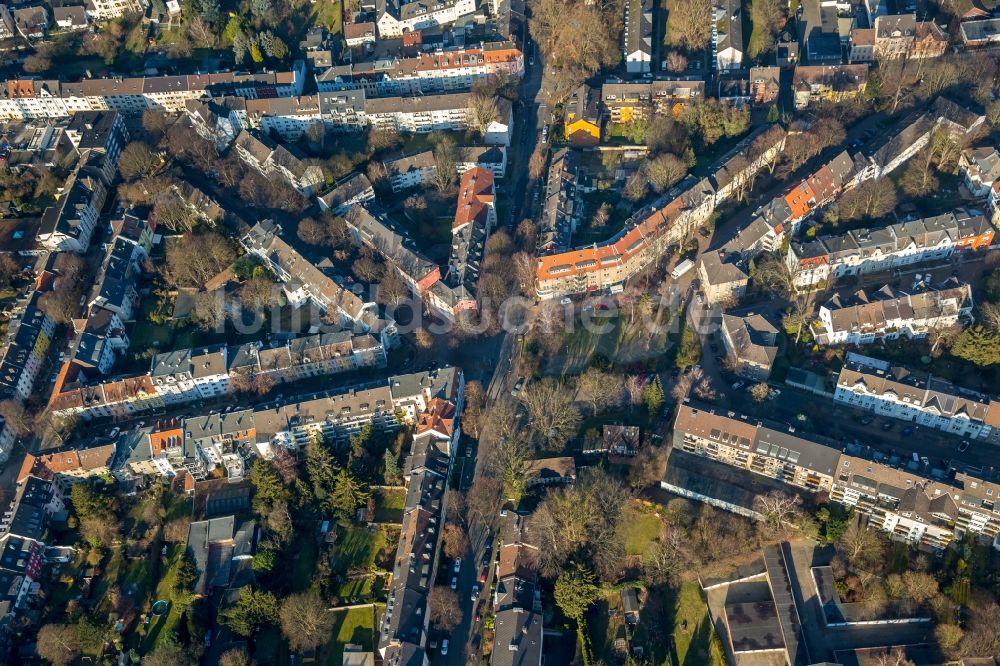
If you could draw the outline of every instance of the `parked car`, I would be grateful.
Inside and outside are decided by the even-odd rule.
[[[915,431],[915,427],[913,426],[906,426],[902,431],[902,435],[906,436],[911,434]]]
[[[121,431],[119,427],[115,427],[110,431],[109,436],[112,439],[118,436]]]
[[[869,415],[870,416],[865,416],[860,419],[860,423],[863,425],[869,425],[874,421],[873,417]]]
[[[519,377],[515,384],[515,385],[511,391],[511,395],[516,398],[524,386],[525,377],[521,376],[523,377]]]
[[[894,422],[890,421],[886,421],[881,427],[882,430],[887,432],[892,430],[894,428],[895,424]]]
[[[458,578],[457,576],[453,576],[453,577],[450,584],[450,588],[453,590],[457,590],[458,582]]]
[[[453,571],[455,574],[459,573],[462,561],[461,558],[457,558],[454,560]]]
[[[470,597],[472,601],[476,601],[478,599],[480,588],[478,584],[474,584],[472,589],[472,593],[471,593]]]
[[[967,440],[962,440],[959,445],[958,448],[958,452],[965,452],[970,446],[970,442]]]
[[[483,584],[485,584],[487,577],[487,570],[488,569],[484,568],[481,573],[479,578],[479,582]]]
[[[449,646],[449,639],[445,639],[441,641],[440,655],[447,655]]]
[[[572,299],[568,297],[565,297],[560,300],[560,304],[566,306],[564,305],[568,305],[572,304]]]
[[[746,384],[742,381],[737,381],[733,383],[731,387],[733,391],[737,391],[741,389]]]

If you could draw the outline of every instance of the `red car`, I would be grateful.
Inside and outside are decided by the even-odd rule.
[[[481,573],[479,580],[480,583],[485,583],[487,578],[487,570],[488,569],[484,568]]]

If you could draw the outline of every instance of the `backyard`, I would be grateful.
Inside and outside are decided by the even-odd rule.
[[[384,608],[383,604],[372,604],[359,607],[334,611],[335,617],[332,634],[332,641],[329,646],[327,663],[331,666],[340,666],[343,662],[344,649],[346,645],[357,645],[367,652],[374,650],[374,640],[376,624]]]
[[[374,493],[375,503],[375,521],[379,523],[392,523],[399,524],[402,520],[402,514],[405,502],[406,492],[404,488],[380,488]]]
[[[708,611],[707,604],[703,598],[699,585],[694,582],[684,582],[676,592],[672,610],[673,620],[673,628],[672,643],[677,666],[692,666],[706,664],[722,666],[726,663],[720,643],[716,636]]]
[[[340,586],[337,594],[342,603],[348,604],[369,602],[382,597],[384,578],[382,571],[387,568],[394,551],[394,545],[398,539],[398,528],[379,526],[373,529],[363,526],[351,526],[341,530],[333,550],[334,555],[333,568],[334,575],[344,581]]]

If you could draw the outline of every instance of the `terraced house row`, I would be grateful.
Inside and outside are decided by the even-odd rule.
[[[58,373],[48,405],[53,414],[63,416],[75,415],[86,420],[101,417],[125,418],[151,412],[166,406],[191,402],[233,393],[238,389],[233,377],[240,373],[252,380],[264,375],[269,383],[280,383],[321,376],[327,376],[365,367],[383,367],[386,362],[385,349],[377,339],[368,334],[355,335],[350,330],[304,336],[268,347],[252,343],[231,347],[222,345],[166,352],[153,357],[149,371],[141,375],[121,377],[106,377],[74,359],[65,363]]]
[[[928,260],[945,258],[959,252],[982,250],[991,246],[995,236],[995,229],[979,211],[960,208],[945,214],[885,226],[881,228],[852,230],[838,236],[821,236],[809,241],[792,243],[786,259],[795,284],[800,288],[833,281],[843,277],[888,270]]]
[[[407,423],[417,426],[424,422],[435,422],[428,414],[452,414],[461,404],[463,381],[461,369],[445,368],[435,371],[393,376],[360,387],[287,398],[249,408],[220,413],[197,413],[175,419],[159,420],[144,426],[109,435],[99,435],[96,440],[70,450],[47,452],[43,455],[28,455],[22,467],[22,473],[55,480],[64,486],[95,476],[109,473],[124,481],[143,475],[172,478],[185,472],[197,480],[205,478],[219,467],[227,478],[239,478],[247,469],[246,463],[256,456],[270,458],[279,446],[293,451],[319,436],[330,442],[342,442],[368,425],[383,431],[392,431]]]
[[[893,365],[885,361],[851,352],[847,356],[838,377],[834,397],[837,401],[881,415],[910,421],[960,436],[1000,443],[1000,403],[990,396],[956,385],[942,377],[937,377],[930,373]]]
[[[411,58],[388,57],[331,67],[316,75],[317,88],[321,92],[362,89],[369,96],[388,96],[408,94],[423,94],[470,89],[475,81],[501,74],[516,78],[524,75],[524,57],[522,52],[512,41],[486,42],[480,46],[436,51],[432,53],[423,53]]]
[[[784,146],[785,133],[779,126],[759,129],[742,141],[722,159],[710,178],[696,179],[690,176],[664,198],[635,214],[618,234],[599,244],[554,252],[537,258],[535,292],[543,300],[574,294],[589,293],[621,284],[659,260],[671,244],[679,243],[699,225],[706,221],[719,204],[752,185],[753,176],[767,164],[773,162]]]
[[[295,96],[302,94],[305,74],[305,61],[296,61],[291,71],[250,74],[226,72],[209,74],[129,78],[89,79],[77,82],[63,82],[55,80],[29,79],[6,80],[0,88],[0,119],[61,118],[82,111],[116,110],[128,115],[140,115],[145,109],[157,109],[170,112],[182,112],[188,100],[230,95],[251,99]]]
[[[867,180],[884,177],[898,168],[925,146],[935,131],[945,131],[962,140],[978,130],[985,118],[940,96],[925,110],[916,112],[863,152],[842,152],[790,189],[759,208],[753,221],[717,253],[705,253],[698,264],[704,293],[712,303],[742,297],[749,282],[746,262],[761,252],[776,250],[787,235],[794,235],[801,224],[847,191]],[[956,249],[980,249],[993,243],[993,229],[981,214],[960,210],[953,215],[955,224],[962,228],[953,232],[955,246],[927,248],[923,241],[916,241],[916,246],[902,246],[891,251],[884,247],[886,230],[859,230],[846,234],[861,239],[870,235],[879,236],[884,248],[877,252],[877,259],[869,262],[864,251],[858,252],[864,260],[848,259],[842,264],[831,256],[839,252],[839,240],[826,237],[794,244],[786,259],[798,288],[810,287],[841,275],[858,272],[857,266],[880,270],[893,267],[895,259],[883,256],[887,251],[902,264],[943,256]],[[912,234],[922,235],[921,221],[911,221]]]
[[[196,132],[221,148],[229,145],[243,129],[251,128],[279,134],[283,139],[292,141],[301,137],[311,126],[322,123],[329,129],[339,132],[361,131],[370,126],[399,131],[424,133],[439,130],[463,130],[469,128],[471,92],[451,92],[438,94],[379,97],[368,97],[364,89],[345,89],[311,95],[249,100],[234,97],[187,101],[185,108]],[[486,129],[482,142],[492,145],[509,145],[512,120],[512,107],[508,100],[501,98],[497,100],[498,116]]]
[[[869,517],[869,526],[883,529],[892,539],[939,551],[953,541],[971,533],[1000,551],[1000,507],[997,503],[1000,485],[958,471],[952,479],[932,478],[929,473],[906,467],[895,467],[842,452],[840,443],[817,435],[799,434],[787,426],[744,417],[733,412],[722,413],[693,401],[680,405],[674,424],[673,447],[778,481],[800,491],[828,493],[833,500],[862,512]],[[716,498],[689,490],[683,491],[686,495],[729,509]],[[675,490],[666,479],[662,484],[666,490]]]

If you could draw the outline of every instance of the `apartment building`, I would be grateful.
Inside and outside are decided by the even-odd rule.
[[[119,355],[124,355],[128,349],[129,341],[124,324],[117,312],[100,306],[92,306],[87,314],[86,319],[74,321],[77,337],[72,361],[80,365],[84,372],[105,376],[109,375]]]
[[[975,133],[985,121],[984,116],[969,110],[944,97],[937,97],[929,110],[915,113],[899,124],[895,130],[882,137],[876,137],[874,145],[866,151],[868,162],[858,181],[881,177],[892,172],[911,158],[928,143],[933,133],[939,129],[949,132],[958,141],[964,141]]]
[[[512,41],[486,42],[480,45],[421,53],[414,57],[394,58],[380,58],[333,67],[316,76],[318,89],[322,92],[350,89],[361,89],[370,97],[428,94],[469,90],[476,81],[501,74],[517,79],[524,75],[524,55]]]
[[[752,187],[758,172],[766,165],[773,166],[784,147],[786,132],[778,125],[765,125],[754,130],[719,159],[709,177],[715,190],[715,204],[718,205],[731,198],[740,198],[746,195]]]
[[[778,100],[780,93],[780,67],[751,67],[749,71],[750,93],[750,102],[756,106],[764,106],[772,104]]]
[[[257,224],[240,240],[246,250],[263,260],[282,282],[284,293],[293,307],[300,307],[311,301],[322,310],[337,312],[343,328],[365,330],[364,315],[376,306],[365,302],[352,292],[343,288],[302,256],[281,238],[281,227],[268,219]]]
[[[90,25],[84,6],[67,6],[65,7],[53,7],[53,20],[59,28],[66,30],[84,30]]]
[[[818,309],[819,327],[813,327],[821,344],[846,344],[861,345],[904,337],[909,339],[925,337],[931,329],[949,327],[971,322],[973,305],[971,287],[965,284],[941,289],[929,289],[911,294],[896,290],[887,285],[874,292],[860,290],[851,296],[834,295]]]
[[[778,351],[777,340],[779,331],[767,318],[757,313],[749,313],[745,315],[723,314],[721,329],[724,349],[737,369],[737,374],[752,381],[762,382],[768,379]]]
[[[595,89],[584,83],[576,89],[565,103],[564,114],[564,132],[566,140],[574,146],[595,146],[600,142],[601,130],[601,116],[598,95]]]
[[[868,79],[868,64],[848,64],[844,65],[796,65],[793,77],[792,86],[795,109],[805,109],[812,102],[823,100],[836,103],[855,98],[864,92]]]
[[[230,481],[237,481],[243,477],[246,471],[245,462],[254,455],[256,448],[256,430],[253,410],[243,409],[220,414],[213,414],[184,417],[181,428],[184,447],[196,449],[202,458],[203,473],[194,478],[204,477],[204,473],[211,472],[217,468],[221,467]]]
[[[698,180],[691,177],[678,186],[679,195],[661,207],[654,206],[640,211],[629,220],[621,231],[606,241],[594,245],[566,250],[538,257],[536,265],[536,294],[543,300],[581,293],[593,293],[624,282],[659,260],[668,246],[681,240],[691,230],[706,220],[714,209],[714,190],[707,179]]]
[[[30,477],[51,481],[62,497],[68,496],[70,487],[78,482],[109,474],[114,466],[116,450],[115,444],[100,444],[88,446],[52,450],[36,455],[30,454],[26,455],[17,476],[17,482],[22,483]]]
[[[343,31],[345,41],[348,47],[361,47],[376,44],[376,26],[374,22],[367,21],[363,22],[353,23],[344,26]]]
[[[104,21],[122,17],[127,14],[142,13],[146,10],[148,3],[144,0],[87,0],[85,7],[87,17],[94,21]]]
[[[913,42],[916,36],[916,28],[917,22],[915,14],[903,14],[901,15],[885,15],[876,17],[873,26],[875,36],[873,52],[876,60],[895,59],[906,57],[910,51]]]
[[[200,100],[187,100],[185,104],[186,114],[191,126],[197,134],[213,144],[220,153],[225,151],[240,133],[242,129],[249,126],[247,120],[247,100],[240,97],[229,96]]]
[[[407,489],[403,512],[401,534],[388,585],[387,603],[378,628],[377,649],[385,664],[427,663],[425,649],[429,624],[428,597],[435,583],[435,572],[440,564],[442,528],[447,514],[446,492],[459,434],[456,405],[448,401],[436,399],[420,417],[403,471]]]
[[[82,111],[97,111],[116,110],[128,116],[139,116],[146,108],[175,113],[184,112],[187,101],[213,97],[236,96],[251,99],[302,95],[305,72],[305,61],[296,61],[291,71],[279,72],[244,73],[222,72],[207,74],[130,78],[89,79],[76,82],[34,79],[9,79],[0,86],[0,120],[18,120],[34,118],[63,118]]]
[[[481,167],[476,167],[463,174],[460,181],[457,206],[452,228],[452,246],[447,271],[441,280],[430,288],[430,304],[446,317],[453,318],[461,312],[478,310],[478,282],[486,243],[496,223],[495,201],[496,197],[493,173]]]
[[[646,117],[652,113],[672,114],[674,118],[679,117],[685,107],[699,99],[703,99],[705,94],[705,85],[703,80],[658,80],[631,82],[609,81],[602,84],[600,93],[601,105],[612,123],[623,124],[628,122],[634,117]]]
[[[994,503],[1000,486],[961,472],[956,473],[953,481],[939,481],[930,478],[915,464],[898,468],[840,452],[841,443],[818,435],[798,434],[786,426],[748,419],[733,412],[718,413],[713,409],[689,401],[680,406],[674,425],[673,447],[777,480],[800,491],[829,493],[831,499],[861,512],[869,517],[869,525],[885,531],[892,539],[940,552],[950,541],[972,534],[1000,550],[1000,512]],[[662,486],[670,487],[665,479]]]
[[[493,643],[490,666],[541,666],[544,636],[541,597],[537,576],[538,547],[528,542],[522,516],[513,511],[508,511],[502,519],[499,535],[498,558],[496,568],[496,586],[493,593],[495,617]]]
[[[552,154],[544,192],[544,200],[537,238],[537,247],[539,255],[564,251],[571,247],[572,239],[577,227],[582,220],[584,209],[582,198],[585,188],[579,164],[580,154],[565,147]]]
[[[932,21],[918,21],[916,25],[916,33],[908,54],[909,59],[935,58],[942,56],[947,49],[949,42],[948,36],[941,27]]]
[[[626,71],[630,73],[650,73],[653,54],[653,17],[654,5],[653,0],[631,0],[625,4],[625,12],[623,38],[623,58],[626,64]]]
[[[258,130],[265,134],[279,136],[283,141],[294,142],[306,135],[312,127],[322,128],[324,124],[322,118],[320,100],[317,95],[304,96],[280,97],[245,100],[245,125]]]
[[[690,401],[680,405],[674,424],[673,447],[712,459],[813,492],[830,491],[833,487],[841,453],[831,440],[804,438],[785,428],[739,418],[735,413],[720,414]]]
[[[437,173],[437,164],[432,151],[427,150],[421,152],[385,160],[383,163],[389,176],[390,185],[394,193],[411,188],[425,185],[432,182]]]
[[[762,127],[739,144],[718,162],[710,179],[688,177],[651,206],[636,212],[620,232],[604,242],[541,256],[536,261],[535,292],[542,300],[580,293],[591,293],[621,284],[659,260],[670,245],[679,242],[711,216],[716,206],[734,194],[752,186],[754,174],[775,158],[784,146],[785,132]]]
[[[875,30],[871,28],[855,28],[851,30],[849,41],[848,62],[852,64],[863,63],[875,63],[875,58],[874,48],[875,40]]]
[[[441,2],[434,0],[420,0],[404,3],[399,0],[376,0],[375,4],[376,22],[379,39],[403,37],[404,33],[418,31],[429,28],[435,28],[453,23],[461,17],[475,13],[477,9],[476,0],[445,0]]]
[[[848,32],[853,24],[850,14],[853,10],[850,4],[842,0],[804,0],[801,4],[801,13],[797,22],[799,44],[807,62],[812,65],[834,64],[841,62],[842,44],[848,40]]]
[[[742,6],[739,0],[718,0],[713,3],[712,12],[711,41],[717,70],[721,72],[741,69],[745,50],[745,43],[743,33],[743,21]]]
[[[993,147],[985,146],[984,147],[970,148],[963,150],[959,159],[959,168],[966,186],[974,197],[986,200],[1000,179],[1000,151]]]
[[[365,113],[367,120],[374,126],[404,132],[425,133],[440,130],[460,130],[466,127],[470,95],[466,93],[452,93],[448,94],[425,96],[401,97],[396,96],[366,100]]]
[[[850,352],[838,377],[834,397],[837,401],[884,416],[905,420],[963,437],[995,441],[1000,437],[996,430],[1000,423],[1000,403],[981,393],[957,386],[942,377],[936,377],[930,373],[892,365],[888,362]]]
[[[121,152],[130,139],[124,117],[116,111],[90,111],[75,113],[65,127],[65,134],[75,148],[83,154],[93,152],[105,155],[111,167],[111,173],[105,175],[105,181],[109,183],[114,180],[115,172]]]
[[[246,351],[248,363],[240,365],[253,375],[268,375],[278,383],[292,382],[312,377],[326,376],[366,367],[384,367],[386,363],[385,351],[375,338],[368,334],[357,336],[350,331],[338,331],[303,336],[262,348],[251,346]],[[235,369],[231,362],[229,370],[231,374]]]
[[[0,364],[0,399],[11,399],[26,400],[30,395],[39,371],[54,338],[55,324],[37,305],[43,293],[36,291],[31,294],[22,312],[13,312],[9,320],[6,335],[6,344]],[[0,450],[0,457],[9,454],[9,451]]]
[[[378,253],[394,269],[403,281],[416,296],[421,297],[436,283],[441,279],[439,266],[420,252],[406,231],[387,218],[384,214],[361,206],[354,206],[349,210],[345,219],[354,241],[359,247],[366,246]]]
[[[46,249],[53,252],[60,251],[83,253],[87,251],[107,195],[106,184],[90,170],[78,168],[67,181],[60,196],[55,203],[44,210],[38,236],[38,242]]]
[[[478,167],[489,170],[493,175],[495,179],[502,179],[505,174],[507,162],[507,151],[505,146],[462,146],[457,149],[456,170],[460,177],[468,171]]]
[[[317,202],[321,210],[328,210],[337,215],[343,215],[351,205],[363,204],[374,200],[375,194],[372,184],[365,174],[354,172],[336,182],[328,191],[317,197]]]
[[[956,252],[975,251],[987,248],[994,242],[995,230],[984,216],[975,211],[957,209],[946,214],[890,225],[881,228],[853,230],[838,236],[821,236],[807,242],[792,242],[786,259],[795,284],[799,288],[835,281],[843,277],[887,270],[928,260],[946,258]]]
[[[305,196],[311,196],[324,182],[323,172],[319,166],[307,164],[303,156],[297,149],[276,143],[267,136],[254,131],[243,129],[232,144],[235,152],[244,163],[258,171],[264,177],[279,176],[285,180],[297,191]]]

